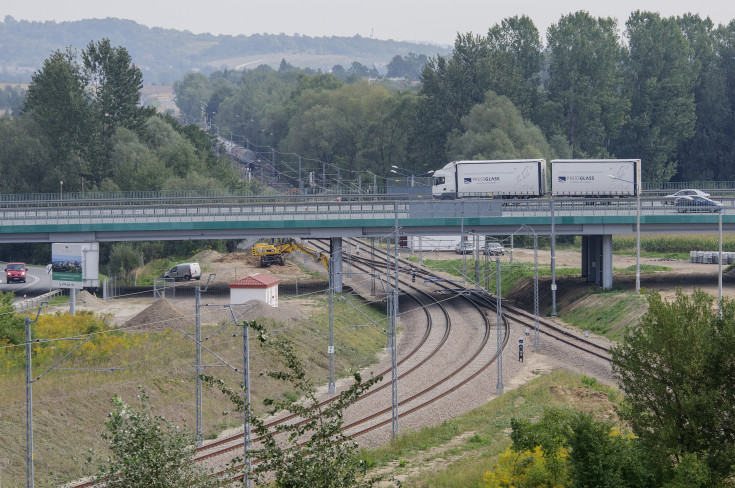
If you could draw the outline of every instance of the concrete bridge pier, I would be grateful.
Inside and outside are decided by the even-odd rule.
[[[343,243],[341,237],[330,237],[330,268],[334,282],[334,291],[341,294],[343,286],[343,252],[342,254]]]
[[[592,235],[588,236],[582,236],[582,258],[581,260],[582,276],[587,278],[587,281],[593,282],[599,285],[604,289],[611,289],[613,284],[612,273],[612,235]]]

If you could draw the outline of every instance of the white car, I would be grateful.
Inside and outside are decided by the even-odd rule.
[[[172,278],[174,281],[182,279],[188,281],[192,279],[200,280],[201,276],[201,271],[199,263],[193,262],[191,263],[185,263],[174,266],[171,269],[164,273],[164,278]]]
[[[700,190],[692,189],[684,189],[672,194],[664,196],[664,203],[667,205],[673,205],[677,198],[688,196],[695,196],[703,198],[710,198],[710,194]]]
[[[455,249],[455,253],[460,254],[470,254],[474,252],[474,249],[473,242],[469,241],[462,241],[456,245]]]

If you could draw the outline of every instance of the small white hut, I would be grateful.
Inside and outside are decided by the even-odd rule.
[[[258,273],[229,284],[230,294],[230,304],[243,304],[253,300],[260,300],[273,307],[278,307],[278,288],[279,280],[271,276]]]

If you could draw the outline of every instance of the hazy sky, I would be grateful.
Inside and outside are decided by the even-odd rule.
[[[228,34],[232,35],[262,33],[319,36],[360,36],[410,41],[422,41],[445,45],[452,44],[458,32],[486,34],[489,27],[508,17],[525,14],[532,18],[543,36],[548,27],[563,15],[580,10],[587,10],[594,16],[609,16],[617,18],[621,31],[630,12],[637,9],[655,11],[667,16],[691,12],[710,17],[715,24],[728,23],[735,18],[735,4],[728,0],[700,0],[695,2],[680,0],[615,0],[602,2],[586,0],[507,0],[503,1],[481,0],[427,0],[419,1],[391,0],[224,0],[212,2],[185,0],[23,0],[14,2],[8,1],[0,9],[0,19],[11,14],[16,20],[61,21],[111,17],[129,19],[145,25],[186,30],[196,33]]]

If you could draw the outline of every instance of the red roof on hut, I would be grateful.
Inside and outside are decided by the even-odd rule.
[[[274,277],[258,273],[228,284],[229,288],[246,288],[250,289],[255,288],[260,288],[265,289],[275,285],[279,284],[279,280]]]

